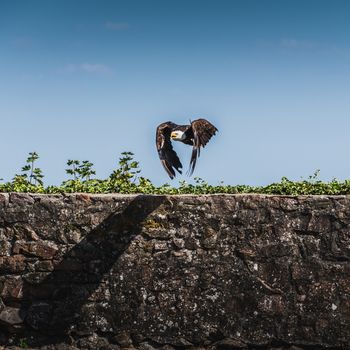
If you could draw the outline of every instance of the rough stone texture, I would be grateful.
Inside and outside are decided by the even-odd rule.
[[[200,349],[350,349],[350,196],[302,196],[298,197],[249,195],[175,196],[113,195],[34,195],[18,194],[0,194],[0,349],[16,349],[20,346],[45,350],[72,349],[160,349],[167,350],[187,348]]]

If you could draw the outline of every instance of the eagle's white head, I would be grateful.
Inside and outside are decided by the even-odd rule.
[[[181,141],[185,139],[185,133],[182,131],[178,130],[176,131],[172,131],[171,134],[171,139],[177,141]]]

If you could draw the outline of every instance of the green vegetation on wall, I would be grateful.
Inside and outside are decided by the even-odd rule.
[[[205,194],[224,193],[228,194],[245,193],[252,193],[286,195],[304,195],[325,194],[329,195],[344,194],[350,194],[350,180],[340,181],[334,179],[330,182],[323,182],[318,179],[318,170],[306,180],[298,181],[292,181],[283,176],[280,182],[271,184],[267,186],[227,185],[222,184],[218,185],[210,185],[205,181],[198,177],[194,178],[196,184],[190,184],[185,181],[180,181],[178,187],[173,187],[169,184],[165,184],[161,186],[155,186],[150,180],[139,175],[141,171],[138,162],[134,160],[132,152],[123,152],[119,159],[118,168],[106,179],[97,179],[92,177],[97,173],[93,169],[93,163],[86,160],[82,161],[76,160],[68,160],[66,172],[71,178],[65,181],[59,186],[44,186],[43,180],[44,176],[41,169],[37,167],[35,163],[39,159],[39,155],[35,152],[31,152],[21,170],[21,174],[16,174],[11,182],[0,183],[0,192],[20,192],[43,193],[72,193],[76,192],[95,193],[133,193],[156,194]]]

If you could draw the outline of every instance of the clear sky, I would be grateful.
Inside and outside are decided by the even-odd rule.
[[[171,182],[160,164],[154,142],[156,125],[168,120],[185,125],[190,118],[205,117],[218,127],[219,132],[202,152],[194,174],[214,183],[262,185],[277,181],[283,176],[296,180],[309,177],[317,168],[321,170],[320,177],[325,180],[350,178],[350,23],[350,2],[346,0],[143,0],[0,0],[0,106],[1,138],[0,177],[9,180],[22,167],[29,151],[37,151],[41,157],[37,165],[43,169],[46,184],[59,184],[67,178],[65,171],[67,159],[89,160],[94,163],[99,178],[106,178],[112,171],[121,152],[132,151],[140,163],[143,175],[158,184]],[[190,157],[191,147],[177,143],[175,147],[186,170]],[[171,183],[177,185],[179,179],[189,179],[181,176]]]

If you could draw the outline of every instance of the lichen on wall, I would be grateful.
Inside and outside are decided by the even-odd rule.
[[[0,195],[0,344],[7,348],[20,344],[45,349],[75,349],[164,348],[273,349],[349,349],[350,338],[350,196],[302,196],[296,197],[256,195],[157,196],[147,195],[39,195],[11,193]]]

